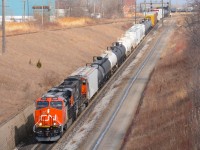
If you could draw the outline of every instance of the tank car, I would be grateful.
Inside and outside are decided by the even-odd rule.
[[[145,35],[149,32],[152,27],[152,24],[150,20],[148,19],[143,19],[141,22],[141,24],[144,24],[145,28]]]
[[[106,50],[106,52],[105,50],[103,54],[101,54],[101,57],[105,58],[103,57],[108,58],[109,62],[110,60],[111,68],[111,74],[112,74],[116,71],[117,67],[117,56],[110,50]]]
[[[126,36],[119,39],[118,42],[122,44],[125,48],[125,53],[127,58],[135,47],[135,35],[133,34],[128,34],[130,35],[126,34]]]
[[[118,67],[121,66],[121,65],[124,61],[126,58],[126,50],[124,46],[123,47],[122,43],[117,42],[112,44],[114,45],[109,48],[113,51],[112,52],[117,56],[117,65]]]
[[[108,58],[99,56],[94,56],[93,59],[93,64],[92,62],[91,66],[97,68],[98,70],[98,83],[99,87],[102,87],[104,83],[108,80],[111,75],[111,63]]]

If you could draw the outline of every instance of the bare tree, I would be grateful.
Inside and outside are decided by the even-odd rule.
[[[194,0],[194,1],[192,4],[190,1],[190,5],[194,8],[194,10],[193,14],[187,17],[186,18],[186,25],[190,38],[191,36],[192,44],[195,46],[200,46],[200,29],[199,31],[200,23],[200,0]]]

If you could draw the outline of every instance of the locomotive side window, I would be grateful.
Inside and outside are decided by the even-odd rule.
[[[49,103],[50,102],[42,101],[38,101],[37,104],[37,109],[36,107],[37,110],[40,109],[48,107]]]
[[[62,110],[62,102],[60,101],[52,101],[51,103],[50,101],[50,106],[54,108]]]

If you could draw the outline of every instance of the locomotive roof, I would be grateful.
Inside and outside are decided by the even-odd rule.
[[[71,76],[77,76],[81,77],[82,76],[86,76],[95,70],[96,69],[90,66],[83,66],[85,67],[81,67],[76,70],[76,71],[71,74]]]
[[[66,88],[74,88],[78,83],[79,85],[80,79],[80,77],[76,76],[72,76],[64,80],[64,82],[59,85],[59,87]]]

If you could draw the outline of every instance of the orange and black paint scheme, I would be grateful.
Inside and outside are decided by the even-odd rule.
[[[73,76],[75,77],[70,77],[64,80],[64,82],[57,87],[55,87],[50,90],[44,95],[36,100],[35,120],[35,124],[33,128],[33,130],[35,134],[36,139],[39,141],[57,141],[62,135],[65,129],[66,129],[75,121],[77,116],[80,112],[83,105],[83,104],[87,105],[86,93],[87,95],[87,90],[86,81],[78,76]]]

